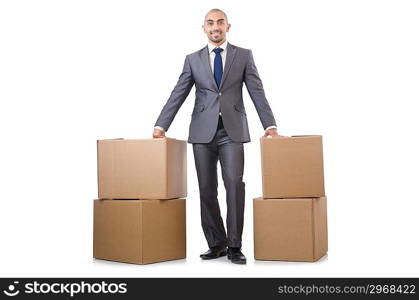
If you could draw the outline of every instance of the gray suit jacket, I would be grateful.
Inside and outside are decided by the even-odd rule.
[[[217,87],[211,68],[209,60],[208,47],[206,46],[200,50],[186,56],[183,69],[176,85],[161,112],[155,124],[163,128],[167,131],[171,124],[176,114],[190,92],[191,88],[195,83],[196,93],[195,102],[190,125],[188,143],[209,143],[216,133],[219,115],[221,111],[224,126],[230,138],[236,142],[250,142],[250,138],[246,113],[243,103],[242,88],[244,82],[257,111],[263,128],[277,124],[265,95],[262,83],[253,59],[251,50],[238,47],[227,42],[227,54],[220,87]]]

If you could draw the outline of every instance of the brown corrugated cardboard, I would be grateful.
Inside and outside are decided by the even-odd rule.
[[[143,264],[186,258],[186,212],[185,199],[175,199],[171,200],[94,200],[94,230],[93,257],[99,259],[138,264]]]
[[[318,198],[311,198],[273,199],[255,198],[253,202],[254,208],[254,251],[255,259],[260,260],[308,261],[316,261],[327,253],[328,248],[327,225],[327,201],[325,196]]]
[[[293,137],[275,138],[260,138],[261,150],[262,172],[263,198],[282,198],[305,197],[320,197],[325,196],[323,163],[322,136],[291,136]]]
[[[187,196],[187,184],[186,141],[178,140],[170,138],[161,138],[157,139],[121,139],[97,140],[98,170],[98,199],[161,199],[182,198]]]

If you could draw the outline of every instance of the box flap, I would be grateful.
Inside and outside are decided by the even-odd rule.
[[[150,263],[174,259],[184,258],[186,251],[186,203],[185,199],[174,199],[172,200],[146,200],[142,202],[143,209],[142,218],[143,227],[142,238],[142,251],[143,263]]]
[[[256,259],[269,260],[306,261],[312,261],[313,257],[312,204],[312,198],[280,199],[269,199],[255,198],[254,203],[254,250]]]

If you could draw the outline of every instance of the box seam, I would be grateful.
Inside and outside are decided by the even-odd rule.
[[[169,160],[168,156],[169,150],[168,152],[169,144],[170,141],[167,139],[166,139],[165,148],[165,162],[164,166],[165,170],[165,179],[166,183],[165,184],[165,196],[167,199],[169,192],[169,169],[168,164]]]
[[[143,238],[143,203],[141,200],[137,200],[140,202],[139,209],[140,228],[140,233],[139,244],[140,254],[141,252],[140,260],[143,265],[144,261],[144,255]]]
[[[262,190],[262,195],[265,195],[265,186],[263,174],[264,174],[264,166],[263,143],[263,139],[261,136],[260,141],[260,147],[261,163],[261,168]]]
[[[97,140],[96,147],[96,154],[97,160],[96,158],[97,164],[97,188],[98,194],[97,194],[99,199],[100,199],[99,190],[100,192],[100,188],[99,181],[100,183],[99,176],[99,142],[101,141]]]
[[[115,167],[114,169],[115,161],[115,143],[111,143],[111,174],[115,174]],[[111,176],[111,195],[115,195],[114,190],[114,183],[113,176]],[[110,198],[112,198],[111,196]]]
[[[312,198],[311,201],[311,211],[312,229],[312,261],[315,261],[316,245],[315,238],[316,240],[315,231],[315,222],[314,217],[315,219],[314,204],[315,198]]]

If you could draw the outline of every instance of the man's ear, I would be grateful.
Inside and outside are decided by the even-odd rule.
[[[231,24],[228,24],[228,26],[226,32],[228,32],[231,26]]]

